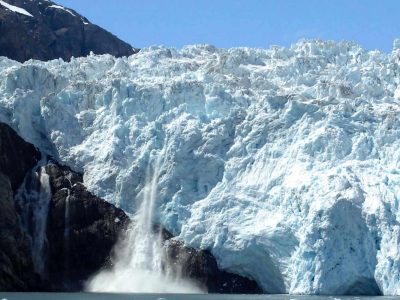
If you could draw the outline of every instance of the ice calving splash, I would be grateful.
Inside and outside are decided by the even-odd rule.
[[[358,291],[367,293],[400,294],[400,213],[398,196],[400,192],[400,160],[399,51],[398,42],[391,54],[368,51],[351,42],[303,41],[289,48],[254,49],[250,48],[220,49],[207,45],[189,46],[179,50],[162,47],[147,48],[128,58],[115,58],[107,55],[73,59],[69,63],[58,60],[47,62],[32,61],[20,64],[4,58],[0,58],[0,120],[9,124],[26,139],[73,168],[84,172],[84,182],[90,191],[132,213],[136,211],[135,199],[144,193],[149,152],[160,149],[167,135],[169,145],[164,159],[162,181],[158,183],[158,193],[162,199],[158,208],[159,220],[165,228],[191,246],[211,250],[221,268],[254,278],[266,292],[315,293],[333,294]]]
[[[163,245],[161,228],[155,229],[154,218],[155,211],[158,203],[158,183],[160,176],[160,170],[164,156],[163,150],[157,156],[153,165],[149,159],[146,177],[145,185],[142,191],[143,195],[138,197],[142,199],[136,214],[125,238],[116,248],[112,260],[113,269],[101,271],[88,281],[87,290],[93,292],[112,292],[159,293],[199,293],[203,291],[193,283],[183,278],[178,274],[170,270],[163,251]]]

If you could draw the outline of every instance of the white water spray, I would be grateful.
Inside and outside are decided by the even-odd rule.
[[[131,268],[138,268],[144,270],[151,270],[157,273],[162,273],[162,243],[160,235],[156,235],[153,231],[153,219],[155,206],[157,201],[159,172],[161,161],[161,154],[157,158],[153,168],[153,172],[151,172],[151,166],[149,163],[146,172],[146,181],[143,193],[143,199],[138,212],[135,216],[133,221],[134,227],[131,233],[134,233],[132,243],[132,257],[130,262]]]
[[[126,238],[116,251],[116,255],[112,270],[102,271],[89,281],[87,288],[89,291],[104,292],[133,292],[174,293],[199,293],[203,291],[190,282],[181,278],[168,269],[168,265],[164,263],[164,255],[162,247],[162,242],[161,231],[155,232],[153,224],[153,219],[158,197],[158,184],[164,155],[163,151],[156,158],[154,163],[149,162],[146,173],[146,178],[145,185],[142,191],[141,203],[130,228]]]

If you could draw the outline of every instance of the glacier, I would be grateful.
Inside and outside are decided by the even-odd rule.
[[[137,198],[146,186],[146,169],[150,159],[164,150],[164,161],[158,177],[159,196],[155,220],[190,246],[211,250],[221,268],[255,279],[267,293],[336,294],[352,293],[400,295],[400,66],[400,42],[396,39],[392,53],[369,51],[354,43],[313,40],[303,40],[288,48],[274,46],[268,49],[241,48],[219,49],[210,45],[195,45],[177,49],[160,46],[149,47],[130,57],[118,58],[106,55],[43,62],[31,60],[23,64],[0,57],[0,121],[9,124],[24,138],[61,162],[84,174],[84,182],[90,191],[133,215],[138,208]]]

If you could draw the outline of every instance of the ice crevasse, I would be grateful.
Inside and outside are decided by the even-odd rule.
[[[221,268],[255,279],[266,292],[279,293],[335,294],[354,293],[400,295],[400,287],[400,49],[396,45],[391,53],[368,51],[353,43],[322,41],[303,41],[289,47],[218,49],[209,45],[188,46],[181,49],[150,47],[127,59],[93,55],[65,62],[59,59],[48,62],[30,61],[22,64],[0,57],[0,121],[10,124],[21,136],[76,170],[84,172],[84,181],[91,191],[131,213],[137,209],[137,198],[144,188],[146,168],[151,157],[164,153],[163,163],[160,167],[156,220],[189,245],[212,251]]]

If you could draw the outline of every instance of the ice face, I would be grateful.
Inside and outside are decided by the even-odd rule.
[[[145,175],[150,156],[165,150],[165,160],[159,176],[156,220],[191,246],[210,249],[223,269],[254,278],[267,292],[314,293],[369,293],[400,294],[400,216],[399,207],[400,179],[399,56],[397,49],[389,54],[369,52],[354,44],[317,41],[303,41],[289,48],[252,49],[240,48],[223,50],[207,45],[189,46],[180,50],[157,47],[148,48],[131,57],[117,59],[107,55],[61,61],[16,63],[4,58],[0,58],[0,120],[11,125],[26,139],[73,168],[84,172],[84,181],[91,191],[131,213],[136,211],[136,199],[145,186]]]

